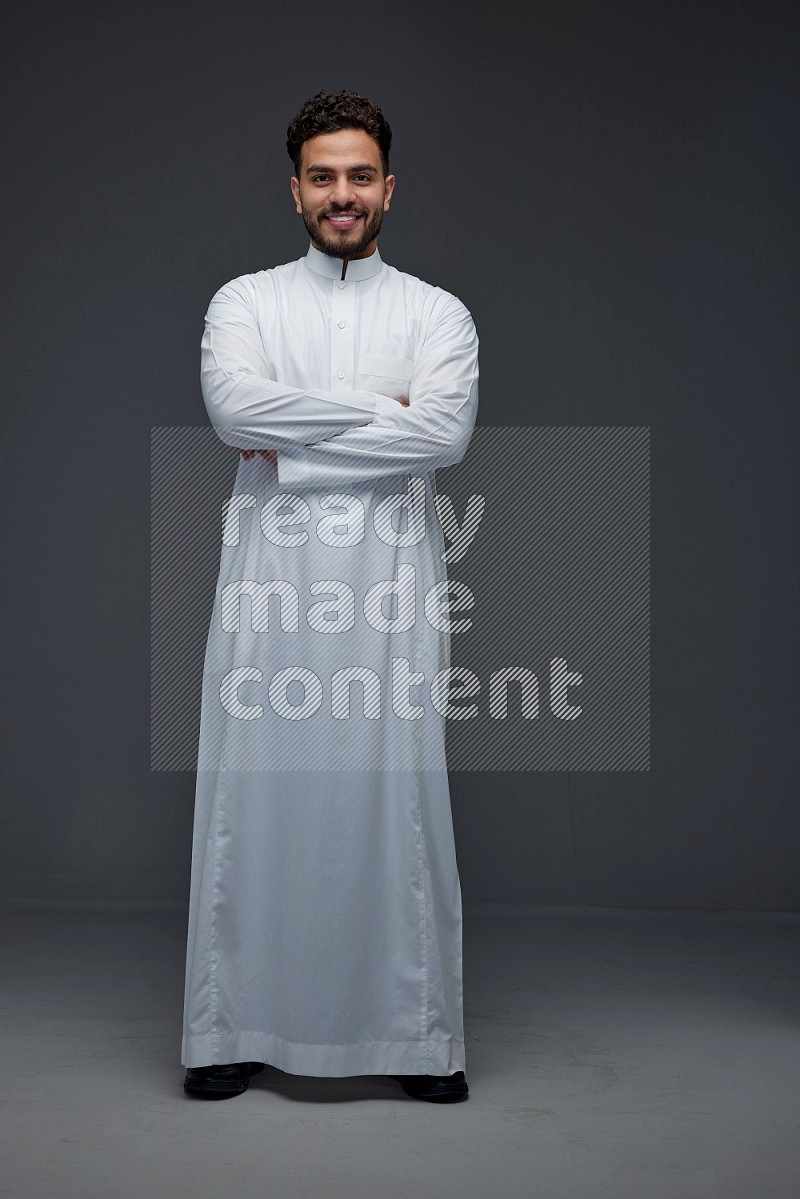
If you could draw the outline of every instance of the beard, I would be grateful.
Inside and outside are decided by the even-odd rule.
[[[371,216],[367,213],[363,222],[361,235],[352,238],[349,234],[328,233],[325,224],[325,215],[317,219],[305,206],[302,210],[302,218],[309,236],[315,247],[330,257],[342,259],[355,257],[364,251],[378,234],[382,225],[383,213],[382,209],[375,210]]]

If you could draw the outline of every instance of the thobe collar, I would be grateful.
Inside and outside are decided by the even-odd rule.
[[[318,249],[310,242],[305,259],[306,265],[315,273],[337,280],[341,279],[343,260],[339,258],[330,257]],[[345,281],[359,281],[373,276],[381,271],[383,264],[377,245],[373,254],[365,258],[354,259],[348,260],[345,276]]]

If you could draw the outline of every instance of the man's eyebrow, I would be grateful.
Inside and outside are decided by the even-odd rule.
[[[335,168],[321,164],[315,164],[310,166],[306,170],[307,174],[319,172],[335,173]],[[367,163],[363,163],[348,168],[348,170],[356,172],[370,172],[377,173],[377,169],[373,164]]]

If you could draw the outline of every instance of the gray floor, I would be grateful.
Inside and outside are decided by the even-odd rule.
[[[186,919],[184,910],[5,910],[3,1191],[11,1199],[135,1199],[177,1195],[269,1197],[457,1196],[461,1199],[796,1199],[800,1193],[800,916],[465,906],[465,976],[468,1101],[447,1107],[408,1099],[393,1081],[376,1077],[317,1079],[293,1077],[268,1066],[243,1096],[217,1104],[189,1099],[181,1090],[180,1033]]]

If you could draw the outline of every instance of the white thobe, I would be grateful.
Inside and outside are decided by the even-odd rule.
[[[305,258],[234,279],[216,292],[207,311],[201,349],[201,385],[210,420],[219,437],[232,447],[277,449],[277,464],[256,456],[240,463],[223,524],[221,563],[205,658],[190,887],[182,1060],[188,1066],[253,1060],[300,1075],[449,1074],[465,1068],[462,977],[462,911],[445,756],[444,699],[434,702],[434,676],[448,673],[450,643],[440,589],[446,587],[442,534],[434,512],[435,469],[461,461],[471,437],[478,406],[478,340],[469,310],[454,295],[383,263],[378,251],[344,265],[310,245]],[[403,579],[393,598],[380,588]]]

